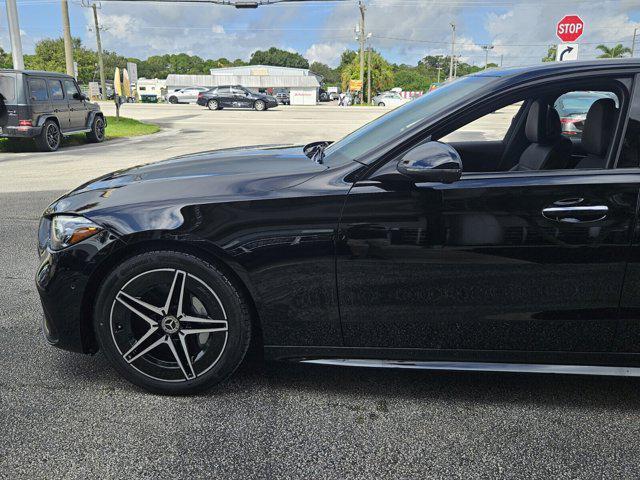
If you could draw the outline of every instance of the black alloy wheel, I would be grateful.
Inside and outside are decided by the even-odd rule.
[[[40,151],[47,152],[53,152],[59,149],[62,139],[62,135],[58,124],[52,120],[47,120],[44,124],[41,132],[35,139],[37,147]]]
[[[251,334],[251,320],[247,303],[231,280],[213,266],[194,256],[180,252],[156,251],[135,256],[123,262],[109,274],[100,289],[94,312],[94,325],[99,344],[114,367],[129,381],[157,393],[182,394],[204,390],[222,381],[234,372],[246,354]]]
[[[89,141],[93,143],[99,143],[105,140],[105,123],[104,118],[100,115],[96,115],[93,120],[91,126],[91,131],[86,133],[86,136]]]

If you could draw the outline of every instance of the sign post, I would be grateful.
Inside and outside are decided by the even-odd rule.
[[[578,44],[574,42],[584,33],[584,23],[578,15],[566,15],[557,23],[556,30],[556,34],[563,43],[557,45],[556,61],[561,61],[578,60]]]

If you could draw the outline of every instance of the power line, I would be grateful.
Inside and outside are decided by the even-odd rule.
[[[443,41],[427,40],[385,36],[373,34],[375,38],[418,43],[436,44],[447,45],[452,42]],[[494,40],[494,47],[547,47],[558,42],[554,40],[545,43],[529,44],[517,44],[499,43]],[[629,39],[630,37],[626,39],[610,41],[588,42],[578,42],[582,45],[588,45],[611,44],[621,43]],[[481,47],[481,44],[466,42],[461,42],[456,45],[465,46],[470,46]]]

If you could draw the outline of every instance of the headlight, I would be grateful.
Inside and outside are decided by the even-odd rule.
[[[102,231],[102,228],[89,220],[81,216],[57,215],[52,218],[51,224],[50,247],[53,250],[59,250],[78,243],[85,239],[90,237]]]

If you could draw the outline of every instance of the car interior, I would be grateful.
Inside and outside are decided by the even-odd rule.
[[[619,83],[612,81],[590,85],[547,87],[541,90],[528,92],[525,96],[501,105],[486,114],[486,107],[465,122],[431,137],[447,143],[457,150],[462,159],[464,172],[539,171],[569,169],[606,169],[610,147],[626,101],[625,89]],[[592,99],[584,105],[585,112],[577,112],[581,119],[579,123],[570,118],[561,117],[556,107],[559,98],[565,94],[577,94],[582,98]],[[492,127],[491,116],[498,114],[514,114],[507,132],[496,132]],[[583,130],[564,133],[562,125],[566,122],[578,123]]]

